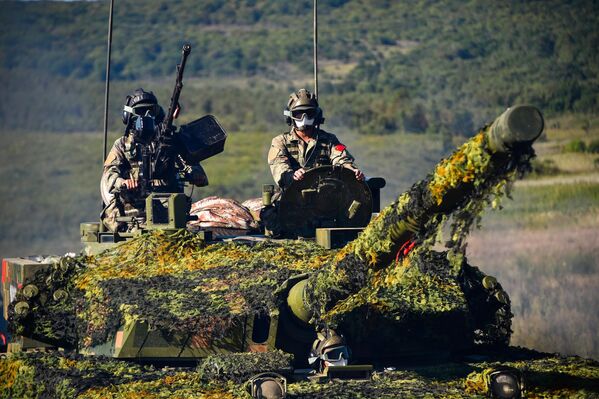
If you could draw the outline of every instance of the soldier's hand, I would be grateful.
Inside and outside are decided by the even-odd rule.
[[[293,180],[298,181],[302,180],[304,177],[306,171],[302,168],[301,168],[297,170],[296,170],[293,175]]]
[[[362,171],[358,169],[354,169],[354,173],[357,180],[360,181],[364,181],[365,177],[365,176]]]
[[[124,182],[123,187],[127,189],[128,190],[133,190],[137,189],[138,185],[138,184],[137,180],[133,179],[125,179]]]
[[[201,187],[208,185],[208,179],[206,175],[201,173],[191,173],[190,178],[190,183],[196,186]]]

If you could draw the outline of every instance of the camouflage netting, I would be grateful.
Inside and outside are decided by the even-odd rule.
[[[254,375],[263,372],[290,372],[292,369],[291,365],[293,360],[293,356],[281,351],[276,351],[265,353],[239,353],[210,356],[202,360],[197,369],[197,371],[205,381],[222,381],[220,382],[232,381],[239,384],[244,382]]]
[[[14,333],[37,337],[45,337],[74,346],[89,346],[101,343],[114,336],[119,326],[126,322],[143,319],[148,322],[151,328],[187,334],[203,331],[207,339],[224,336],[236,320],[252,315],[265,314],[278,307],[281,298],[274,294],[281,284],[291,276],[312,270],[329,261],[333,254],[311,243],[297,241],[274,243],[269,241],[244,243],[230,242],[207,246],[196,235],[183,231],[173,234],[157,232],[141,236],[96,256],[63,259],[48,271],[38,274],[35,283],[42,288],[41,294],[29,300],[19,291],[16,301],[28,301],[32,310],[25,317],[14,313],[14,301],[10,309],[10,325]],[[56,301],[53,297],[57,291],[65,293]]]
[[[254,366],[265,360],[264,354],[246,354],[208,358],[196,368],[174,368],[158,369],[100,357],[91,358],[55,352],[43,353],[23,353],[7,357],[0,357],[0,398],[105,399],[118,399],[141,397],[149,399],[160,398],[212,399],[221,398],[249,398],[241,379],[265,369]],[[370,382],[347,381],[322,384],[307,381],[297,382],[288,381],[288,398],[387,398],[410,397],[459,398],[488,397],[487,390],[482,377],[486,371],[498,364],[487,362],[468,362],[439,364],[394,371],[376,372]],[[502,356],[501,364],[519,368],[523,373],[528,398],[599,397],[599,362],[573,357],[563,357],[513,348]],[[269,367],[285,367],[289,360],[285,355],[276,352],[268,362]],[[248,364],[247,369],[231,364]]]

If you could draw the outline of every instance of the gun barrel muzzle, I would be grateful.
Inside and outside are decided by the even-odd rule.
[[[509,108],[493,122],[488,131],[489,147],[495,152],[507,152],[515,146],[522,143],[529,144],[536,140],[542,132],[544,127],[544,122],[542,114],[536,107],[528,105],[518,105]]]

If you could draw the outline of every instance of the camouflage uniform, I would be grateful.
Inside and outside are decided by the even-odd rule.
[[[341,144],[335,135],[318,129],[315,138],[306,143],[295,133],[295,128],[290,131],[273,138],[268,155],[268,161],[271,171],[273,177],[278,186],[284,189],[290,185],[293,180],[293,175],[295,171],[301,168],[310,169],[318,166],[329,165],[338,165],[349,166],[356,168],[353,157],[347,150],[345,145]]]
[[[130,133],[116,140],[105,161],[101,183],[101,189],[105,203],[105,207],[101,216],[104,225],[112,231],[122,230],[125,224],[117,222],[116,218],[122,216],[142,216],[145,209],[145,198],[141,197],[139,189],[129,190],[123,187],[127,179],[138,180],[141,166],[141,155],[137,149]],[[180,158],[175,161],[175,172],[166,179],[155,179],[151,181],[152,192],[182,192],[183,186],[176,171],[181,171],[193,176],[198,180],[202,181],[202,186],[208,185],[208,179],[201,165],[193,166],[188,165]]]

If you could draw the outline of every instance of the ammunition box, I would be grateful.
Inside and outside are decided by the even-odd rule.
[[[211,157],[223,151],[226,138],[226,133],[213,115],[207,115],[186,125],[181,126],[178,136],[183,147],[183,156],[185,160],[191,164],[196,164],[203,160]]]

